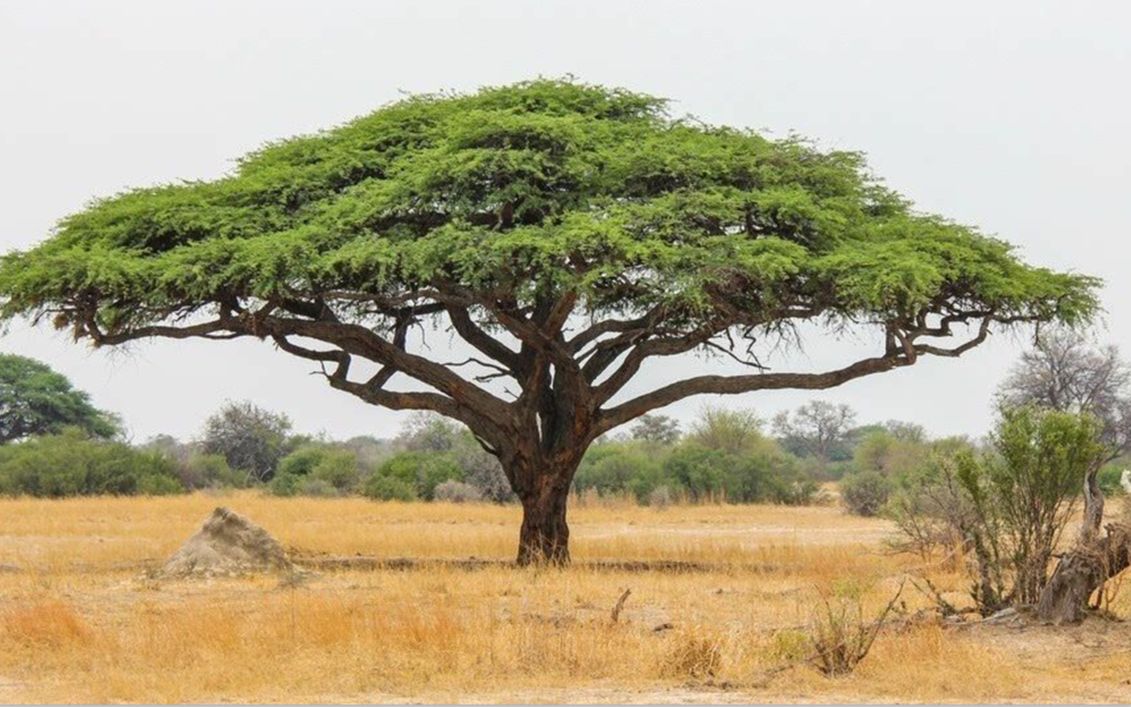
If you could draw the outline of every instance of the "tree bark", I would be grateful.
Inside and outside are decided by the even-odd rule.
[[[556,469],[551,473],[546,473],[537,488],[526,494],[520,494],[523,510],[523,520],[521,526],[517,564],[521,566],[543,564],[563,566],[569,564],[569,529],[566,519],[566,509],[572,473],[571,469]]]
[[[1096,464],[1086,475],[1084,487],[1084,494],[1085,504],[1083,521],[1079,535],[1079,543],[1084,546],[1090,545],[1094,542],[1100,531],[1104,513],[1104,497],[1098,481],[1098,475],[1101,464]]]
[[[1041,620],[1058,624],[1079,622],[1085,617],[1090,597],[1109,579],[1127,568],[1131,562],[1131,527],[1113,524],[1107,526],[1107,536],[1086,544],[1080,544],[1061,559],[1042,593],[1037,606],[1037,617]]]

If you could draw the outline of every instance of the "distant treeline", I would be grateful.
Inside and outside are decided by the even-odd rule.
[[[343,441],[294,434],[288,417],[245,402],[228,403],[204,422],[198,438],[187,442],[162,434],[136,446],[123,441],[117,416],[97,410],[66,379],[40,363],[16,356],[0,356],[0,494],[51,497],[100,494],[163,494],[212,489],[257,487],[279,496],[341,496],[358,494],[381,500],[513,502],[514,495],[500,465],[462,425],[426,412],[410,417],[398,435],[388,440],[364,435]],[[684,430],[674,418],[650,414],[591,446],[580,465],[572,485],[584,498],[628,498],[647,505],[694,502],[807,504],[827,500],[821,482],[839,481],[839,493],[848,510],[865,516],[880,513],[894,493],[914,485],[941,458],[973,450],[977,445],[965,438],[929,439],[922,427],[906,422],[859,425],[851,407],[815,400],[767,421],[751,411],[705,407]],[[1100,475],[1103,490],[1118,493],[1119,463],[1112,463]]]

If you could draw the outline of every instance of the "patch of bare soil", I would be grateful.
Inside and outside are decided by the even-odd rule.
[[[368,571],[389,570],[400,571],[441,569],[452,569],[469,571],[493,568],[515,568],[515,561],[472,557],[456,558],[380,557],[361,555],[345,556],[306,552],[291,547],[289,554],[295,564],[305,568],[329,571],[340,570]],[[572,562],[571,568],[612,572],[650,572],[695,573],[734,571],[737,566],[688,561],[669,560],[637,561],[633,560],[592,560]],[[760,564],[753,569],[765,570]],[[746,569],[740,565],[736,569]]]
[[[1083,664],[1098,658],[1131,651],[1131,624],[1121,620],[1092,614],[1079,624],[1050,625],[1038,621],[1025,612],[1019,612],[999,621],[986,620],[967,624],[966,628],[982,642],[1001,648],[1017,656],[1020,661],[1029,661],[1057,656],[1058,661]]]
[[[995,647],[1004,654],[1013,656],[1012,662],[1024,669],[1031,669],[1037,678],[1044,668],[1035,666],[1054,666],[1067,673],[1092,674],[1091,679],[1081,679],[1070,695],[1047,695],[1047,701],[1126,703],[1131,693],[1131,674],[1127,674],[1124,668],[1112,664],[1113,659],[1124,665],[1123,659],[1131,653],[1131,624],[1121,619],[1099,614],[1089,614],[1081,623],[1055,625],[1038,621],[1026,610],[996,621],[974,622],[961,626],[981,644]],[[1097,665],[1110,664],[1110,670],[1097,670]]]

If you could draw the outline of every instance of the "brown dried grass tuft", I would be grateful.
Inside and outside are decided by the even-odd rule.
[[[92,632],[88,625],[68,602],[52,599],[30,603],[19,603],[4,610],[0,616],[0,623],[3,627],[4,640],[34,648],[42,648],[59,649],[66,645],[80,644],[85,646],[91,642]]]

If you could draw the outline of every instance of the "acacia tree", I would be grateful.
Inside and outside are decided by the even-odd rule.
[[[431,410],[465,423],[487,451],[498,457],[524,509],[518,561],[568,561],[566,503],[570,481],[586,449],[598,436],[626,422],[689,396],[787,388],[822,389],[915,363],[922,356],[958,356],[984,341],[993,327],[1043,321],[1080,322],[1094,312],[1095,279],[1025,266],[1005,243],[940,218],[919,213],[870,176],[860,155],[669,116],[663,99],[569,82],[542,80],[468,94],[412,96],[334,130],[273,144],[243,158],[231,174],[218,180],[134,190],[97,203],[61,222],[54,236],[36,248],[7,256],[0,267],[3,315],[45,317],[102,347],[152,337],[226,339],[258,336],[290,354],[319,362],[330,385],[374,404],[400,410]],[[763,342],[808,320],[836,332],[852,324],[876,331],[876,354],[824,371],[768,371],[756,357]],[[645,362],[698,350],[728,356],[748,370],[684,377],[639,394],[625,391]],[[461,338],[474,354],[452,362],[421,346],[415,326],[428,318]]]

